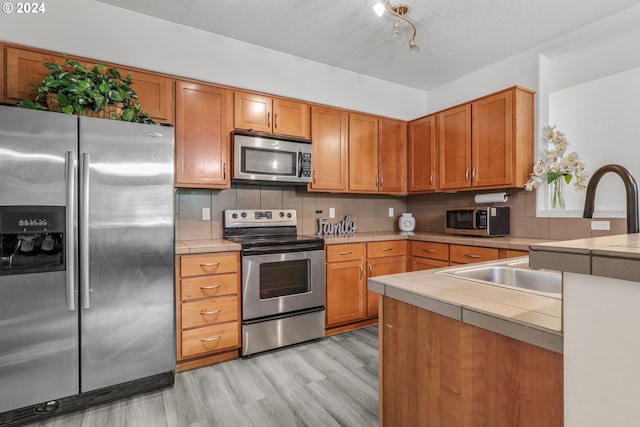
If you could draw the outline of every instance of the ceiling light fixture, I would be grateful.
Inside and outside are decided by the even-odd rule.
[[[381,0],[372,7],[374,11],[380,18],[386,10],[395,17],[393,22],[392,35],[396,36],[400,34],[401,30],[400,25],[400,20],[407,22],[411,27],[413,31],[412,37],[409,40],[409,48],[411,53],[417,53],[420,49],[415,42],[416,33],[417,33],[415,24],[405,16],[409,11],[409,6],[405,4],[390,5],[389,0]]]

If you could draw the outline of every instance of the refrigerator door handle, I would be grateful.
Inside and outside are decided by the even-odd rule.
[[[89,258],[89,185],[90,155],[87,153],[82,153],[81,158],[81,165],[82,169],[81,178],[80,201],[80,240],[79,256],[81,268],[80,270],[81,296],[81,308],[86,310],[90,308]]]
[[[66,175],[66,205],[67,209],[66,216],[66,235],[65,248],[66,266],[67,272],[66,276],[67,296],[67,311],[76,311],[75,294],[75,278],[76,266],[74,249],[75,247],[75,228],[74,213],[76,209],[75,204],[75,190],[76,186],[75,161],[75,153],[72,151],[67,151],[65,155]]]

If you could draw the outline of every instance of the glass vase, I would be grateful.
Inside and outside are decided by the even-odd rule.
[[[551,208],[556,209],[565,209],[564,190],[564,181],[563,177],[559,177],[550,183],[550,192]]]

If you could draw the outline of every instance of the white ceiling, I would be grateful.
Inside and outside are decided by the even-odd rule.
[[[421,51],[411,55],[408,48],[409,32],[395,38],[391,34],[392,20],[387,12],[381,19],[371,10],[375,0],[98,0],[109,4],[304,58],[422,90],[429,90],[512,55],[545,43],[639,4],[640,0],[415,0],[404,2],[410,6],[409,17],[416,23],[418,30],[416,41]]]

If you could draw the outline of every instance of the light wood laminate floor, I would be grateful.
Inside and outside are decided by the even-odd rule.
[[[173,388],[143,395],[52,418],[45,422],[30,425],[70,427],[137,426],[144,427],[181,426],[279,427],[294,426],[347,426],[362,427],[379,425],[378,366],[378,330],[376,325],[332,336],[324,339],[265,353],[246,359],[239,359],[178,374]]]

